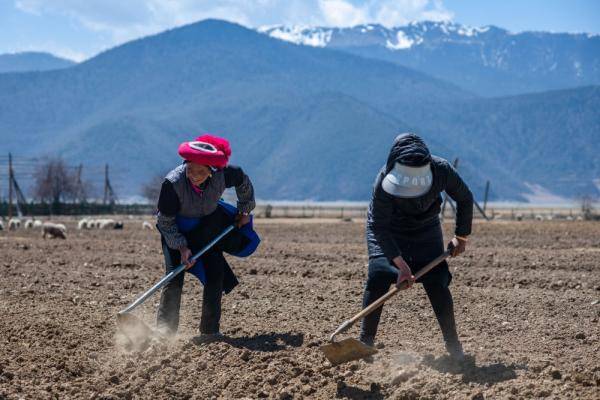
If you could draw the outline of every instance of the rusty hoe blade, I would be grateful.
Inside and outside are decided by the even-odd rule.
[[[352,338],[348,338],[339,342],[335,342],[324,345],[320,347],[321,350],[332,365],[336,365],[363,358],[376,354],[378,350]]]
[[[358,313],[350,319],[343,322],[333,333],[330,337],[330,343],[320,347],[326,358],[334,365],[370,356],[378,352],[376,349],[365,344],[355,339],[349,338],[336,343],[334,340],[336,335],[346,331],[356,322],[383,305],[383,303],[400,291],[408,286],[406,282],[403,282],[399,285],[395,285],[384,295]],[[445,260],[452,253],[448,250],[419,270],[415,275],[415,279],[418,279]]]

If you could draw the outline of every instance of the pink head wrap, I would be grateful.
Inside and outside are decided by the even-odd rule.
[[[181,157],[188,161],[221,169],[227,166],[231,152],[231,148],[229,143],[226,139],[208,134],[205,134],[198,137],[193,141],[184,142],[180,144],[178,152]]]

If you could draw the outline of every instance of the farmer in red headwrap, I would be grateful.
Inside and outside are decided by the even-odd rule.
[[[222,252],[238,255],[250,245],[251,239],[246,228],[251,228],[250,213],[255,206],[253,187],[248,177],[239,166],[228,165],[231,149],[228,140],[210,135],[203,135],[192,141],[182,143],[179,147],[179,155],[186,161],[168,173],[162,185],[158,203],[157,225],[160,232],[167,273],[180,264],[186,263],[189,271],[197,275],[204,284],[200,334],[196,341],[209,342],[220,338],[219,328],[222,293],[231,291],[238,282]],[[165,335],[175,334],[178,328],[181,295],[185,274],[180,274],[163,288],[157,316],[158,329]],[[232,223],[237,227],[202,256],[194,263],[190,258]],[[236,209],[219,201],[225,188],[235,187],[238,200]]]

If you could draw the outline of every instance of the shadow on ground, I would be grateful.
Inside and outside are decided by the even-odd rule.
[[[432,356],[428,357],[423,358],[422,364],[443,373],[448,373],[462,375],[463,382],[468,383],[472,382],[480,384],[493,384],[517,378],[516,370],[521,369],[525,369],[527,367],[513,364],[508,365],[501,363],[497,363],[479,366],[477,365],[473,356],[467,356],[463,362],[456,362],[447,356],[443,356],[436,358]]]
[[[247,349],[253,351],[269,352],[280,351],[290,347],[301,347],[304,341],[304,334],[284,333],[265,333],[247,337],[227,337],[224,341],[234,347]]]
[[[370,390],[366,390],[358,387],[346,385],[344,382],[338,382],[338,385],[336,393],[336,398],[343,398],[357,400],[381,400],[385,398],[381,391],[380,385],[375,384],[371,384]]]

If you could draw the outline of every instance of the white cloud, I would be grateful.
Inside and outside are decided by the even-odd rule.
[[[412,21],[423,20],[430,20],[439,21],[452,19],[453,13],[445,9],[442,2],[438,0],[370,0],[357,4],[347,0],[319,0],[319,4],[325,25],[338,26],[350,26],[367,23],[378,23],[388,27],[404,25]]]
[[[437,20],[447,20],[452,18],[453,14],[445,9],[441,0],[244,0],[49,0],[15,0],[15,7],[24,12],[47,18],[58,17],[66,17],[88,31],[95,32],[109,38],[113,45],[142,36],[207,18],[217,18],[255,27],[268,24],[291,24],[337,26],[348,26],[366,23],[380,23],[387,26],[402,25],[414,20],[432,19]]]
[[[362,24],[368,22],[368,7],[364,6],[356,6],[345,0],[319,0],[319,7],[326,25],[337,26],[350,26]]]

